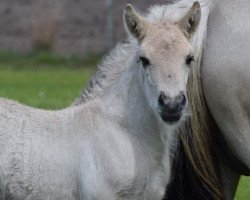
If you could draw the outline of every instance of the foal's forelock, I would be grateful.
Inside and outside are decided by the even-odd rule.
[[[166,90],[165,92],[171,97],[173,97],[182,91],[186,91],[186,87],[189,70],[188,66],[185,66],[185,62],[186,56],[192,54],[192,48],[190,44],[184,36],[176,25],[168,24],[163,24],[152,28],[145,39],[140,48],[140,54],[148,59],[150,62],[149,70],[154,78],[161,86],[160,91]],[[150,76],[150,74],[147,75]]]

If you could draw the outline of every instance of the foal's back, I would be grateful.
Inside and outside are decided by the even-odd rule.
[[[131,182],[134,178],[135,164],[133,148],[130,138],[127,136],[126,131],[122,131],[114,120],[108,115],[103,112],[98,100],[87,103],[83,105],[72,107],[59,111],[46,111],[27,107],[10,100],[0,99],[0,200],[7,199],[11,199],[15,200],[20,199],[63,199],[67,200],[84,199],[115,199],[114,193],[125,192],[132,187]]]

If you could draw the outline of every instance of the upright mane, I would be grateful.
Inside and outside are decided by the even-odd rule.
[[[213,4],[214,0],[199,0],[201,7],[201,19],[200,24],[194,35],[191,39],[191,43],[193,47],[196,62],[193,64],[188,83],[188,95],[191,114],[184,126],[179,129],[179,145],[173,158],[172,181],[168,187],[166,195],[168,200],[171,199],[224,199],[220,179],[218,162],[215,149],[213,130],[213,123],[210,119],[203,95],[201,84],[200,72],[202,53],[206,38],[208,16]],[[103,61],[99,67],[99,71],[93,76],[86,88],[82,90],[80,97],[75,103],[75,105],[80,104],[102,95],[107,92],[125,69],[125,62],[138,46],[137,42],[133,38],[129,37],[128,42],[119,44],[116,47]],[[154,6],[149,9],[148,19],[155,23],[163,23],[167,20],[173,22],[177,22],[184,15],[194,2],[194,0],[181,0],[171,4]]]
[[[126,63],[130,56],[131,56],[138,46],[137,41],[133,38],[132,37],[121,43],[118,43],[114,49],[107,55],[106,55],[102,61],[102,62],[98,67],[99,70],[96,73],[90,80],[87,86],[88,87],[83,88],[80,94],[80,97],[77,99],[73,105],[78,105],[84,103],[97,97],[99,97],[108,92],[108,91],[119,78],[123,73],[126,69]]]

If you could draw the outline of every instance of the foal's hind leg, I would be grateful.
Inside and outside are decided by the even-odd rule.
[[[0,200],[4,200],[8,199],[7,195],[8,196],[6,189],[6,187],[4,183],[5,178],[2,172],[3,172],[2,169],[1,165],[0,168]]]

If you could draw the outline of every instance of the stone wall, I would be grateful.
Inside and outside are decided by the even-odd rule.
[[[74,54],[83,55],[87,53],[102,53],[107,47],[108,36],[107,33],[107,12],[105,0],[0,0],[0,50],[9,50],[17,52],[27,52],[31,51],[35,48],[48,48],[56,53],[69,55],[70,54]],[[122,14],[125,6],[128,2],[136,6],[139,10],[144,11],[151,5],[165,0],[114,0],[114,40],[115,42],[119,41],[125,37],[125,32],[123,26]]]

